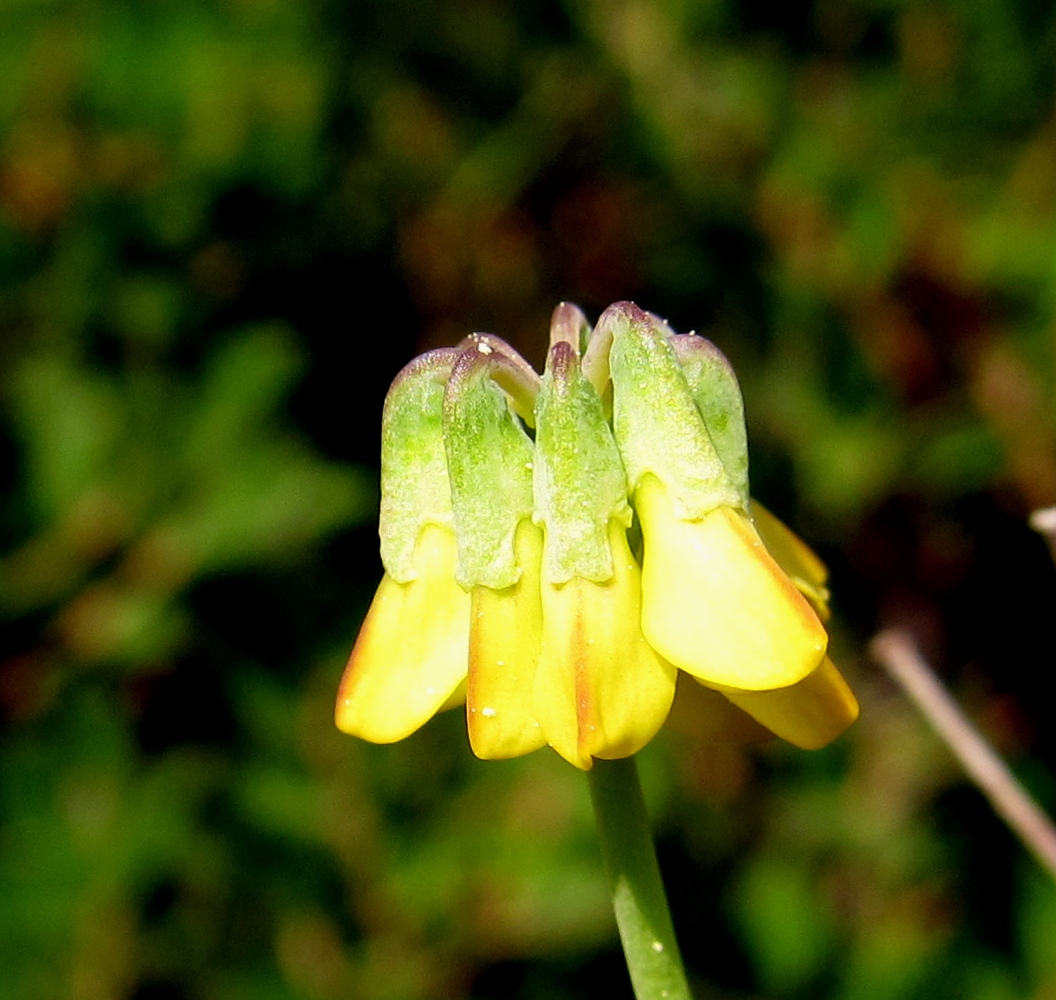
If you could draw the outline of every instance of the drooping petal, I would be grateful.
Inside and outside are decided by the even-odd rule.
[[[338,693],[335,715],[336,726],[345,732],[376,743],[396,742],[418,729],[452,698],[467,675],[470,621],[470,596],[455,583],[456,542],[451,530],[427,523],[421,531],[413,555],[414,579],[400,584],[386,574],[379,586],[345,670]]]
[[[481,759],[501,759],[523,755],[545,745],[546,738],[535,716],[532,694],[542,637],[542,609],[540,583],[542,556],[542,530],[526,519],[518,527],[515,542],[516,558],[521,570],[520,579],[512,586],[497,591],[480,585],[473,589],[469,650],[469,676],[467,688],[467,721],[471,749]]]
[[[534,691],[535,712],[548,741],[561,756],[579,768],[590,769],[593,757],[617,758],[631,755],[652,739],[669,712],[675,689],[676,669],[657,655],[646,641],[640,629],[640,571],[628,547],[624,527],[614,520],[609,527],[614,573],[602,584],[578,576],[562,584],[542,584],[543,638]]]
[[[655,477],[647,474],[640,484],[635,499],[643,534],[642,628],[651,645],[670,662],[710,685],[747,690],[768,690],[793,685],[807,676],[822,662],[827,645],[827,634],[812,608],[769,554],[746,515],[730,507],[720,506],[696,520],[685,520],[675,500]]]
[[[816,749],[826,745],[846,730],[857,718],[859,711],[857,700],[844,679],[827,656],[818,668],[801,681],[789,687],[770,691],[731,690],[724,692],[731,702],[783,739],[804,749]]]

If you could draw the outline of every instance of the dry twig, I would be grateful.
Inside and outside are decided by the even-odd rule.
[[[908,634],[897,630],[889,630],[876,635],[870,646],[871,655],[904,690],[960,761],[970,777],[987,797],[996,811],[1056,881],[1056,827],[1007,766],[966,717],[925,660]]]

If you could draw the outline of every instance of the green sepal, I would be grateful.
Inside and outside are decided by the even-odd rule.
[[[617,446],[603,412],[600,397],[581,371],[576,350],[565,340],[552,345],[536,406],[536,443],[534,488],[536,521],[545,525],[544,581],[558,585],[577,577],[600,583],[613,576],[613,560],[608,535],[610,521],[615,518],[627,527],[632,517],[627,498],[627,482]]]
[[[514,538],[518,524],[533,513],[533,445],[511,409],[507,395],[492,379],[492,370],[498,356],[490,345],[485,352],[473,345],[461,353],[453,369],[444,398],[443,424],[455,530],[458,543],[457,582],[468,589],[481,585],[500,590],[515,584],[522,574],[514,552]]]
[[[710,341],[703,337],[692,335],[671,335],[669,341],[681,366],[695,402],[727,475],[740,494],[743,506],[747,506],[749,493],[748,472],[748,452],[743,399],[734,370],[725,355]]]
[[[697,520],[721,505],[745,509],[747,496],[726,468],[695,401],[693,393],[669,339],[670,331],[661,321],[625,301],[609,307],[599,320],[594,336],[612,336],[610,363],[614,392],[613,417],[615,434],[632,492],[636,491],[644,476],[651,473],[670,490],[686,520]]]
[[[453,521],[442,421],[443,402],[446,383],[459,352],[453,349],[438,349],[421,355],[406,366],[395,378],[386,397],[382,420],[381,465],[381,494],[379,524],[381,558],[386,571],[398,583],[406,583],[417,577],[412,556],[422,528],[430,522],[450,529]]]

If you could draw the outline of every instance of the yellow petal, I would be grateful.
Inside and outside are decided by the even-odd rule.
[[[828,572],[823,562],[804,541],[761,504],[752,499],[750,509],[751,517],[757,531],[768,551],[794,584],[812,605],[823,622],[830,617],[828,603],[830,594],[827,586]]]
[[[674,700],[665,724],[667,728],[691,737],[712,742],[758,742],[773,738],[771,732],[717,691],[705,686],[684,672],[679,670]]]
[[[420,727],[451,699],[455,698],[467,673],[471,598],[454,581],[456,545],[452,531],[430,523],[424,526],[415,545],[413,561],[417,576],[408,583],[398,583],[386,574],[377,591],[347,665],[338,692],[335,720],[339,729],[372,742],[385,743],[399,741]]]
[[[827,656],[820,666],[803,680],[789,687],[771,691],[724,691],[733,704],[742,709],[777,735],[803,749],[816,749],[829,743],[847,729],[858,716],[859,706],[847,683]]]
[[[723,505],[696,521],[682,520],[674,499],[654,476],[646,475],[639,486],[635,499],[643,535],[642,628],[651,645],[666,659],[709,685],[761,691],[788,686],[802,680],[820,664],[827,646],[827,633],[812,608],[769,554],[746,515]]]
[[[543,638],[534,691],[535,712],[548,741],[561,756],[581,769],[590,769],[593,757],[610,758],[630,756],[651,740],[667,716],[674,694],[676,671],[650,648],[640,629],[640,571],[628,547],[625,529],[614,520],[608,529],[614,564],[614,576],[602,584],[576,577],[563,585],[542,585]]]
[[[542,637],[542,608],[540,586],[543,531],[526,518],[518,526],[515,544],[517,562],[522,571],[521,579],[513,586],[500,590],[479,586],[473,589],[469,655],[469,677],[467,689],[467,719],[470,743],[474,754],[483,759],[502,759],[526,754],[545,745],[546,739],[534,713],[532,694]]]
[[[458,685],[439,708],[437,714],[465,705],[466,699],[467,678],[464,677]]]

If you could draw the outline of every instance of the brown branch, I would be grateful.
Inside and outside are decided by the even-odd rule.
[[[1056,881],[1056,827],[1007,766],[966,717],[925,660],[908,634],[897,630],[888,630],[877,635],[870,644],[871,655],[903,689],[957,757],[971,778],[985,794],[996,811]]]

